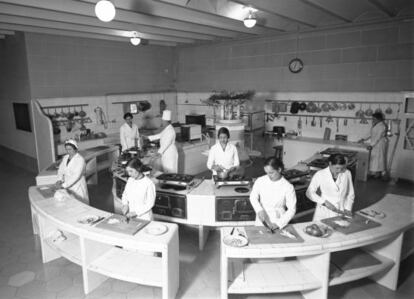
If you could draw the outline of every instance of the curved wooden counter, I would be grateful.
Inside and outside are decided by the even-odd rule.
[[[91,207],[73,198],[70,198],[60,202],[50,198],[46,198],[39,192],[39,188],[46,190],[47,186],[29,188],[29,195],[34,225],[40,237],[43,263],[45,263],[60,257],[64,257],[82,267],[84,291],[86,295],[97,287],[109,277],[136,283],[161,287],[163,299],[174,298],[177,292],[179,283],[179,251],[178,228],[177,224],[163,223],[168,229],[166,233],[157,236],[146,234],[145,228],[134,235],[118,233],[96,227],[92,225],[79,223],[78,220],[91,215],[108,217],[110,213]],[[56,242],[56,235],[59,231],[64,233],[66,240]],[[158,222],[150,222],[146,228],[154,225]],[[154,256],[153,252],[159,252],[162,256]]]
[[[402,252],[402,247],[404,235],[409,229],[411,234],[414,226],[413,198],[391,194],[387,194],[383,199],[367,209],[386,212],[386,217],[382,219],[372,218],[382,226],[346,235],[335,231],[328,238],[318,238],[307,235],[303,229],[311,223],[302,223],[294,224],[295,229],[304,240],[304,243],[263,244],[259,245],[253,244],[240,248],[230,247],[221,242],[221,298],[227,298],[227,293],[263,293],[301,291],[304,298],[327,298],[329,286],[348,282],[366,277],[370,277],[378,283],[391,289],[395,290],[397,286],[399,265],[401,257],[412,252],[412,243],[408,247],[408,251]],[[381,262],[376,264],[357,267],[345,271],[337,277],[329,279],[330,263],[332,254],[340,254],[352,249],[356,251],[351,254],[371,255]],[[290,259],[282,261],[272,261],[264,263],[244,262],[249,258],[262,259],[282,257]],[[231,228],[221,228],[221,239],[230,234]]]

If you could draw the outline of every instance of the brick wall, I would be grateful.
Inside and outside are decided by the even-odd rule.
[[[224,42],[212,45],[193,46],[180,48],[178,54],[177,89],[183,91],[240,90],[253,89],[263,91],[276,91],[357,92],[414,90],[413,72],[414,68],[414,22],[402,22],[394,24],[371,25],[356,29],[341,29],[300,34],[299,41],[299,50],[296,55],[297,35],[287,35],[280,37],[257,38],[233,42]],[[297,56],[303,60],[305,66],[301,73],[292,74],[287,67],[289,61]]]

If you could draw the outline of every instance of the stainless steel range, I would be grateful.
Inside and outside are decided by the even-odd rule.
[[[243,176],[235,175],[231,176],[227,177],[229,178],[223,179],[222,179],[217,176],[213,176],[213,179],[215,183],[216,188],[219,188],[223,186],[247,186],[251,184],[252,183],[252,179],[251,178],[247,178]]]
[[[172,173],[164,173],[156,177],[160,184],[163,185],[172,186],[183,187],[184,189],[192,185],[194,178],[195,177],[191,175]]]

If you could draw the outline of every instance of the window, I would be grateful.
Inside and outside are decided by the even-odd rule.
[[[29,108],[29,104],[27,103],[13,103],[13,107],[15,120],[16,128],[20,130],[31,132],[32,132]]]

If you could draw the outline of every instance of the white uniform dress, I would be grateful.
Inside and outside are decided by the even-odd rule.
[[[65,155],[59,167],[58,172],[58,176],[59,180],[63,182],[62,185],[63,188],[67,188],[75,197],[77,199],[87,204],[89,204],[88,190],[85,178],[86,164],[84,158],[77,152],[73,157],[68,164],[69,155]]]
[[[120,128],[120,140],[122,148],[122,152],[123,151],[135,146],[135,139],[139,139],[139,133],[138,128],[136,124],[132,124],[132,128],[126,123],[124,123]]]
[[[380,122],[371,128],[370,144],[372,147],[370,159],[370,163],[369,170],[372,172],[384,172],[386,169],[386,156],[388,144],[388,140],[386,136],[387,128],[384,122]]]
[[[262,210],[265,210],[269,217],[271,222],[276,224],[280,229],[286,226],[296,213],[296,201],[297,203],[296,194],[293,185],[287,181],[284,177],[276,181],[271,180],[267,174],[258,178],[257,179],[254,184],[250,196],[250,201],[256,213]],[[256,215],[256,225],[261,226],[263,225],[259,218]]]
[[[155,198],[156,192],[154,183],[146,175],[144,177],[140,179],[128,178],[122,197],[122,205],[129,205],[129,211],[136,213],[138,218],[145,220],[153,220],[152,209],[155,203]]]
[[[311,200],[317,203],[313,219],[315,221],[327,218],[338,216],[338,214],[330,210],[324,206],[322,204],[327,200],[337,208],[342,211],[347,210],[351,212],[355,196],[351,173],[349,170],[339,174],[335,182],[329,168],[329,166],[315,173],[306,192],[306,196]],[[318,189],[320,189],[320,195],[316,194]]]
[[[152,141],[158,139],[160,140],[160,147],[158,151],[161,155],[161,160],[163,172],[168,173],[177,173],[178,169],[178,152],[175,143],[176,134],[174,129],[171,124],[167,125],[160,134],[152,135],[147,137]]]
[[[233,167],[238,167],[240,164],[237,148],[232,143],[227,143],[224,151],[219,142],[211,147],[209,153],[207,163],[207,168],[211,170],[214,165],[219,165],[225,168],[225,169],[229,169]],[[218,173],[212,169],[213,175],[215,175]]]

